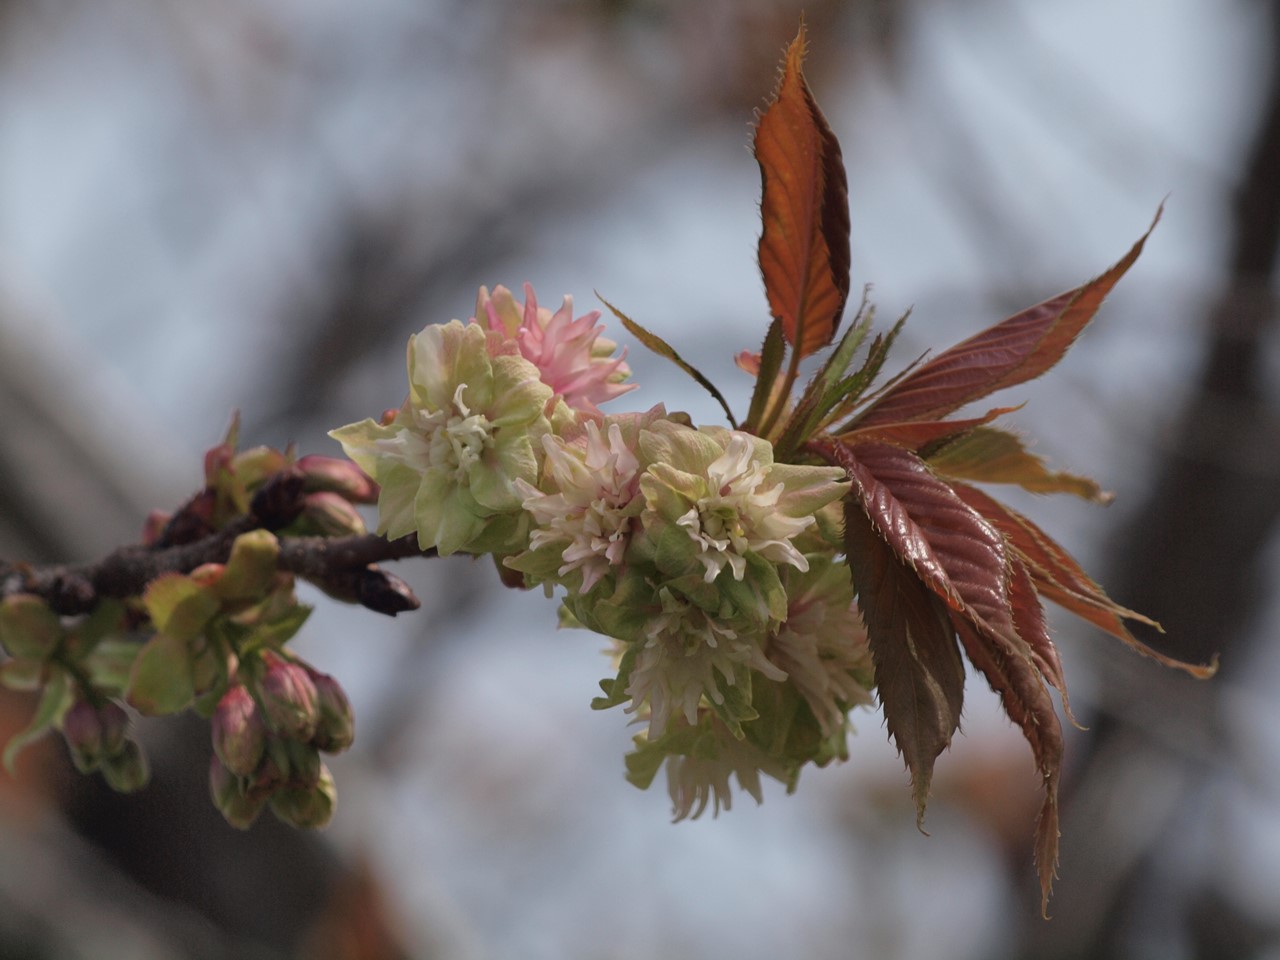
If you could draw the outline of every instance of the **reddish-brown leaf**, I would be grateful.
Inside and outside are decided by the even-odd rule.
[[[993,690],[999,695],[1006,713],[1021,729],[1032,750],[1045,792],[1036,832],[1036,860],[1042,888],[1042,910],[1047,912],[1047,905],[1056,873],[1059,831],[1057,791],[1064,747],[1061,726],[1039,670],[1021,646],[1002,636],[980,628],[964,618],[953,615],[952,620],[970,661],[985,675]]]
[[[851,497],[846,502],[845,544],[853,583],[872,654],[877,690],[890,735],[910,771],[918,825],[922,824],[936,758],[948,747],[958,726],[963,702],[964,668],[946,607],[898,557],[873,524],[860,503]]]
[[[1003,415],[1017,410],[1021,407],[998,407],[990,410],[981,417],[957,420],[932,420],[879,424],[855,429],[837,438],[851,444],[866,442],[882,442],[916,451],[927,444],[971,430],[988,423]]]
[[[1049,684],[1059,691],[1065,712],[1072,723],[1076,722],[1070,706],[1063,668],[1058,651],[1050,636],[1042,607],[1025,563],[1015,551],[1011,561],[1010,580],[1010,598],[1017,635],[1027,645],[1029,656],[1039,672]]]
[[[1100,276],[1087,283],[1019,313],[979,333],[925,363],[883,395],[861,415],[859,426],[915,420],[934,420],[995,391],[1038,377],[1058,362],[1096,312],[1105,297],[1136,260],[1160,215],[1159,211],[1147,231],[1121,260]]]
[[[807,86],[801,69],[806,45],[803,25],[787,51],[776,97],[763,113],[756,129],[754,147],[762,178],[762,233],[759,245],[759,262],[772,314],[781,320],[786,340],[801,357],[810,355],[829,343],[835,334],[849,293],[850,252],[847,183],[839,145]]]
[[[1034,493],[1068,493],[1099,503],[1109,503],[1114,497],[1090,478],[1061,471],[1050,470],[1043,459],[1027,450],[1022,440],[1014,434],[994,427],[980,426],[966,435],[946,444],[936,453],[928,457],[929,466],[947,477],[990,483],[1012,483]]]
[[[1015,634],[1008,592],[1008,559],[1003,538],[979,513],[967,505],[912,452],[885,444],[866,443],[836,448],[842,451],[836,462],[845,467],[854,485],[851,491],[893,550],[947,606],[979,621],[993,631],[1010,637]]]
[[[1070,555],[1030,519],[973,487],[957,483],[952,485],[957,495],[989,521],[1006,539],[1023,562],[1039,594],[1098,627],[1147,657],[1201,679],[1212,677],[1217,669],[1216,664],[1202,665],[1189,664],[1160,653],[1138,640],[1124,625],[1125,619],[1160,627],[1154,621],[1111,600],[1100,586],[1090,578]]]

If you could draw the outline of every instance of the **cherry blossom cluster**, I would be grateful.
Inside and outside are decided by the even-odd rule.
[[[504,287],[480,291],[474,317],[422,329],[407,344],[409,394],[399,409],[332,431],[345,452],[380,485],[378,531],[391,539],[414,534],[421,549],[494,556],[508,579],[560,597],[562,623],[587,627],[609,638],[617,669],[594,706],[622,705],[644,728],[627,763],[631,780],[646,787],[665,761],[676,819],[730,806],[730,776],[759,801],[761,772],[793,785],[803,764],[846,757],[847,712],[870,701],[871,666],[847,568],[840,561],[840,502],[850,488],[843,468],[778,462],[767,439],[718,426],[693,426],[688,417],[656,406],[646,412],[604,415],[598,406],[631,390],[624,352],[603,337],[597,311],[574,318],[571,297],[555,312],[539,306],[529,285],[522,304]]]

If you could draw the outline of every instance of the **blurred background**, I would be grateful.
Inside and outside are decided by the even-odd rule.
[[[324,602],[298,642],[302,654],[346,684],[358,711],[358,747],[335,762],[340,813],[321,836],[291,833],[265,818],[246,836],[226,827],[206,799],[207,727],[171,721],[145,730],[155,780],[142,795],[120,799],[75,774],[52,738],[0,781],[0,958],[494,958],[578,960],[781,956],[891,960],[1280,958],[1280,732],[1276,522],[1280,501],[1280,352],[1275,331],[1280,202],[1280,7],[1276,0],[968,0],[808,0],[809,79],[843,147],[850,178],[855,286],[870,282],[884,322],[913,307],[898,364],[1096,275],[1130,247],[1164,199],[1166,212],[1144,255],[1068,359],[1040,382],[1012,391],[1018,425],[1057,466],[1093,475],[1120,495],[1111,507],[1009,496],[1079,556],[1119,601],[1164,621],[1159,648],[1200,662],[1221,651],[1218,679],[1201,684],[1142,660],[1063,615],[1053,617],[1082,731],[1069,735],[1062,868],[1049,922],[1040,919],[1030,845],[1039,788],[1029,751],[979,678],[969,685],[963,735],[939,763],[926,837],[916,831],[906,774],[873,710],[857,715],[850,763],[805,774],[796,796],[771,783],[761,808],[744,796],[720,818],[672,825],[661,779],[645,794],[623,782],[627,716],[587,708],[608,664],[593,634],[557,631],[551,602],[502,590],[488,565],[460,558],[399,564],[426,609],[394,620]],[[337,454],[325,431],[402,401],[404,339],[426,323],[470,316],[478,285],[533,283],[547,305],[570,293],[584,312],[600,294],[674,343],[744,409],[750,385],[730,356],[760,342],[767,313],[755,263],[759,182],[748,136],[803,6],[791,0],[274,0],[12,0],[0,3],[0,557],[87,560],[137,538],[148,509],[177,505],[200,484],[200,457],[241,409],[244,441]],[[633,350],[637,407],[661,401],[713,423],[718,409],[669,365]],[[23,726],[34,704],[12,693],[0,698],[0,737]]]

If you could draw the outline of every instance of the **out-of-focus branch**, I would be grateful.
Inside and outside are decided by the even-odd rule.
[[[0,598],[23,592],[42,597],[57,614],[74,615],[89,612],[104,598],[121,599],[141,594],[149,582],[166,573],[188,573],[205,564],[227,562],[236,537],[255,529],[279,530],[293,520],[301,509],[303,477],[287,470],[269,480],[254,498],[249,513],[218,530],[193,538],[175,535],[186,514],[180,512],[154,546],[141,544],[122,547],[93,563],[33,565],[0,561]],[[278,568],[309,581],[332,596],[389,615],[419,608],[419,601],[404,581],[376,566],[381,562],[435,554],[434,550],[422,551],[413,535],[392,541],[373,533],[340,537],[281,537]]]

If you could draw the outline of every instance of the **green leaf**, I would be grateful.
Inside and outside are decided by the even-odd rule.
[[[860,369],[839,381],[832,390],[842,399],[832,409],[830,419],[835,420],[849,415],[880,372],[897,338],[910,315],[909,311],[896,321],[893,327],[885,334],[876,336],[869,347],[867,357]],[[834,429],[832,433],[841,434],[851,429],[852,423]],[[898,375],[904,377],[911,368]]]
[[[192,674],[192,656],[188,641],[163,633],[157,633],[140,650],[131,671],[126,700],[146,716],[161,716],[176,713],[187,707],[193,699],[195,692]]]
[[[759,358],[758,370],[756,372],[756,385],[752,395],[748,416],[743,428],[753,432],[758,432],[771,402],[785,403],[785,397],[773,397],[785,350],[781,321],[775,318],[768,329]]]
[[[10,775],[14,775],[16,759],[23,749],[44,735],[58,723],[74,700],[74,689],[65,672],[58,670],[52,674],[45,687],[35,713],[28,726],[11,738],[3,752],[3,764]]]
[[[868,334],[874,319],[874,308],[868,307],[865,294],[854,321],[847,329],[840,342],[810,381],[774,446],[777,458],[785,460],[827,424],[843,415],[839,411],[856,401],[852,391],[862,389],[857,378],[847,375],[854,355]]]
[[[1009,432],[992,427],[979,426],[965,435],[946,444],[928,457],[929,464],[936,471],[949,477],[979,482],[1016,484],[1033,493],[1068,493],[1097,503],[1109,503],[1114,497],[1089,478],[1065,472],[1049,470],[1042,458],[1028,451],[1020,438]]]
[[[170,573],[159,576],[149,584],[143,596],[143,601],[157,631],[172,637],[189,640],[199,635],[219,608],[219,601],[210,588],[203,587],[190,577],[177,573]]]
[[[652,352],[671,361],[703,387],[722,407],[730,424],[736,429],[737,423],[727,402],[719,390],[702,373],[682,359],[673,348],[660,337],[644,328],[621,312],[596,292],[597,296],[619,320],[630,333]]]

